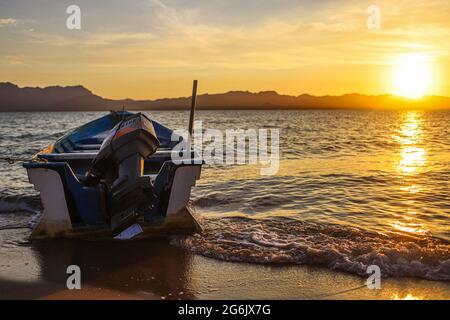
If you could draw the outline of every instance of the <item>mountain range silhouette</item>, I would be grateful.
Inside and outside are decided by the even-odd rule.
[[[450,110],[450,98],[443,96],[426,96],[416,100],[388,94],[381,95],[346,94],[338,96],[315,96],[307,94],[296,96],[279,94],[274,91],[263,91],[255,93],[247,91],[231,91],[226,93],[212,94],[202,94],[197,97],[197,109],[215,110],[231,109],[235,110],[244,109],[353,109],[413,109]],[[115,110],[123,108],[130,110],[188,110],[190,105],[190,97],[168,98],[149,100],[120,99],[116,100],[101,97],[82,86],[51,86],[43,88],[35,87],[21,87],[9,82],[1,82],[0,87],[0,111],[76,111]]]

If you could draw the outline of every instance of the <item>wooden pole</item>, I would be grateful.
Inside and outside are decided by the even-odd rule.
[[[198,80],[194,80],[193,83],[193,87],[191,101],[190,115],[189,122],[189,130],[190,140],[191,138],[193,133],[194,119],[195,110],[196,106],[196,102],[197,88]]]

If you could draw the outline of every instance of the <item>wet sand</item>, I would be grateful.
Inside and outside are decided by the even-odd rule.
[[[382,279],[382,290],[369,290],[365,285],[365,279],[345,273],[309,266],[273,266],[226,262],[194,255],[181,248],[175,247],[166,239],[126,242],[95,242],[72,240],[43,240],[27,242],[24,236],[27,230],[4,230],[0,232],[0,299],[406,299],[450,299],[450,283],[406,278],[395,278]],[[78,264],[81,269],[81,290],[67,290],[66,285],[67,276],[66,271],[68,265]]]

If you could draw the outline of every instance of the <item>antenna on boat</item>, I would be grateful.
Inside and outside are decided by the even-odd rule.
[[[191,101],[190,115],[189,122],[189,139],[191,139],[193,133],[194,117],[195,110],[196,106],[196,102],[197,88],[198,80],[194,80],[193,83],[193,87]]]

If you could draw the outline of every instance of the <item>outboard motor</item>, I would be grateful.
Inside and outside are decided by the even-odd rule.
[[[100,185],[104,195],[102,200],[105,204],[107,214],[106,218],[110,223],[112,234],[116,236],[129,227],[143,221],[144,213],[151,209],[152,201],[154,197],[153,186],[150,177],[144,176],[144,159],[155,153],[160,144],[151,121],[145,115],[138,113],[126,118],[114,127],[102,144],[100,150],[86,174],[86,183],[91,185],[96,184]]]

